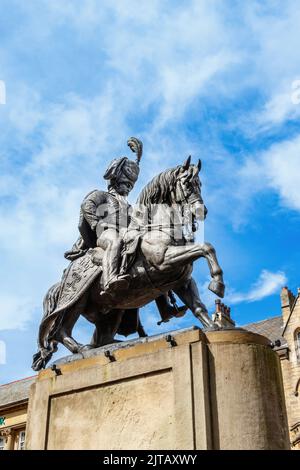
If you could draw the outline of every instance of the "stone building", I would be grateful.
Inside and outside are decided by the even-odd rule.
[[[262,321],[245,325],[242,328],[267,337],[271,340],[280,359],[282,371],[291,445],[292,449],[300,449],[300,331],[300,288],[297,295],[293,295],[285,286],[281,293],[281,315]],[[8,384],[0,386],[0,450],[16,450],[23,449],[25,436],[29,391],[30,387],[35,381],[36,377],[30,377],[25,379]],[[235,324],[230,315],[230,309],[217,300],[216,309],[213,318],[216,323],[229,328],[234,327]]]
[[[29,392],[30,386],[35,382],[35,376],[34,376],[0,386],[0,450],[20,450],[24,449],[27,414]]]

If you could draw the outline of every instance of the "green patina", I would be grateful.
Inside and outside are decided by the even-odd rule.
[[[5,425],[5,417],[0,417],[0,425]]]

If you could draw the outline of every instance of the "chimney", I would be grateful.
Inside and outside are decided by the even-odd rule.
[[[219,327],[224,328],[233,328],[235,327],[235,323],[231,318],[230,314],[231,310],[228,306],[224,305],[218,298],[215,302],[216,307],[215,312],[212,317],[213,320]]]
[[[289,287],[283,287],[281,291],[280,298],[281,296],[281,308],[283,320],[283,324],[286,324],[287,321],[291,312],[291,310],[295,300],[295,296],[293,294],[288,288]]]

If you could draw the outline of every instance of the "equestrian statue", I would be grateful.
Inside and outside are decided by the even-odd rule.
[[[70,250],[65,253],[65,258],[71,262],[64,272],[61,281],[51,287],[44,298],[43,307],[44,313],[38,332],[38,351],[33,357],[32,368],[37,371],[45,367],[60,343],[72,352],[76,353],[116,342],[115,336],[137,333],[141,336],[147,336],[140,321],[139,309],[155,300],[161,317],[159,324],[167,321],[172,317],[181,317],[189,308],[206,329],[218,328],[209,317],[206,307],[201,301],[196,283],[192,276],[193,262],[200,258],[206,258],[212,279],[208,288],[219,297],[223,297],[225,288],[222,270],[218,263],[214,247],[208,243],[195,243],[195,234],[199,220],[205,220],[207,210],[202,199],[200,178],[201,161],[193,165],[190,157],[182,164],[161,173],[144,187],[133,208],[128,204],[127,197],[138,179],[143,146],[139,139],[132,137],[128,141],[128,146],[136,155],[136,162],[124,156],[113,160],[104,174],[104,179],[108,181],[108,191],[95,190],[89,193],[81,204],[79,222],[79,238]],[[90,345],[81,345],[72,336],[72,330],[81,314],[96,327]],[[175,295],[183,302],[183,306],[177,307]]]

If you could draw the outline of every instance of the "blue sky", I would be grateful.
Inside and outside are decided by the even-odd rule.
[[[214,244],[225,275],[227,290],[225,300],[232,308],[232,315],[239,325],[280,314],[279,292],[286,283],[295,291],[299,285],[299,232],[300,210],[299,172],[300,150],[300,108],[299,91],[300,69],[299,42],[300,5],[294,1],[255,1],[187,0],[183,2],[168,0],[135,1],[74,0],[0,0],[0,79],[6,84],[6,105],[0,105],[0,214],[1,280],[0,340],[6,344],[6,364],[0,366],[0,384],[30,375],[31,356],[35,352],[37,331],[42,312],[42,299],[49,286],[58,281],[66,264],[63,255],[76,238],[79,206],[84,195],[92,189],[103,187],[102,173],[111,158],[129,153],[125,143],[131,134],[139,137],[145,142],[140,179],[130,199],[133,203],[142,186],[160,170],[177,165],[189,154],[203,161],[202,181],[204,199],[209,211],[205,226],[205,239]],[[215,297],[207,292],[208,269],[204,260],[195,264],[195,275],[203,298],[212,314]],[[155,325],[159,317],[151,304],[142,310],[143,323],[150,334],[164,331]],[[74,334],[85,343],[91,335],[92,327],[81,319]],[[172,329],[197,324],[191,313],[182,319],[169,322],[163,329]],[[59,353],[64,356],[67,351],[61,348]]]

